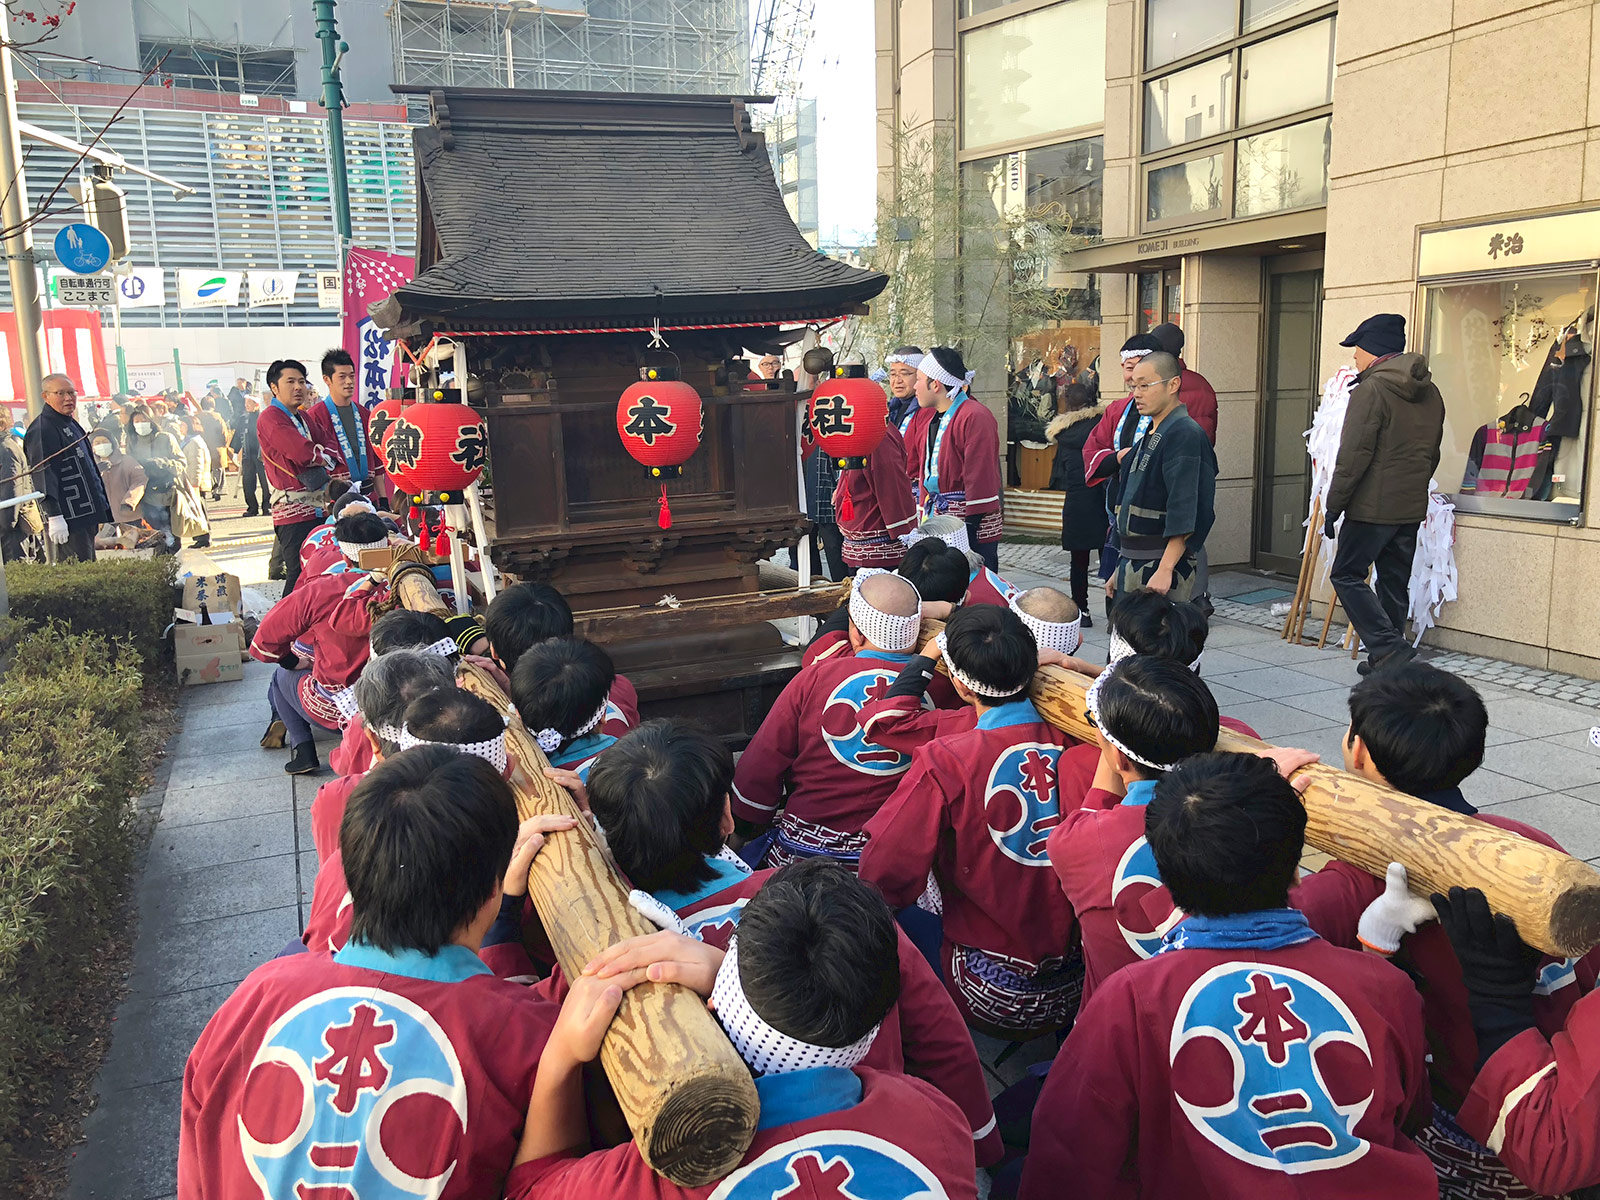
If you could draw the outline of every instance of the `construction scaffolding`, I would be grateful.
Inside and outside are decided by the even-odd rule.
[[[750,88],[750,0],[468,0],[397,0],[388,8],[395,81],[408,84],[471,87],[507,87],[596,91],[743,94]]]

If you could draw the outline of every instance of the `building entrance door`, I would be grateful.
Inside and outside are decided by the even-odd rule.
[[[1258,505],[1254,559],[1257,567],[1297,575],[1303,550],[1310,491],[1310,464],[1302,434],[1310,428],[1319,394],[1318,371],[1323,273],[1320,253],[1268,260],[1268,302],[1266,306],[1260,425],[1261,470],[1258,479]]]

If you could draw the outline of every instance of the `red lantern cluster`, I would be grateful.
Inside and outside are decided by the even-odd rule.
[[[834,368],[834,377],[817,384],[811,399],[809,417],[812,434],[820,449],[842,470],[863,469],[887,433],[888,401],[883,388],[866,376],[866,367],[857,364]],[[849,521],[853,516],[849,492],[845,489],[838,517]]]
[[[397,486],[410,493],[463,491],[480,477],[487,462],[487,428],[477,411],[461,403],[423,403],[407,406],[383,433],[382,450],[386,471]]]
[[[701,398],[692,386],[679,380],[662,377],[669,372],[661,368],[650,368],[646,379],[629,386],[618,401],[616,420],[619,437],[630,456],[646,467],[651,478],[664,481],[682,475],[682,466],[699,446],[703,430],[703,410]],[[658,524],[663,530],[672,526],[666,484],[662,482]]]

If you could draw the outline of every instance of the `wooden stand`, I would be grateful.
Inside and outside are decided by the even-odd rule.
[[[646,983],[627,991],[602,1044],[600,1058],[642,1158],[656,1171],[680,1186],[697,1187],[715,1183],[737,1167],[753,1139],[760,1105],[752,1076],[698,995],[679,985]],[[598,953],[619,941],[657,931],[627,903],[628,892],[569,793],[543,776],[548,760],[518,720],[509,699],[487,673],[467,663],[460,668],[460,684],[510,716],[506,739],[519,820],[542,814],[567,815],[579,820],[576,831],[550,837],[530,869],[529,892],[564,972],[575,978]],[[448,609],[421,572],[406,572],[395,585],[406,608],[443,613]]]
[[[1558,957],[1582,955],[1600,942],[1600,873],[1582,861],[1483,822],[1447,810],[1322,763],[1304,769],[1312,784],[1303,795],[1308,817],[1306,841],[1317,849],[1350,862],[1382,880],[1392,860],[1406,866],[1413,891],[1423,895],[1457,886],[1481,888],[1493,909],[1512,917],[1527,944]],[[1037,671],[1029,695],[1043,718],[1067,734],[1093,744],[1097,731],[1085,715],[1085,693],[1093,679],[1049,665]],[[1215,748],[1220,751],[1253,752],[1269,745],[1223,728]],[[923,642],[943,628],[938,622],[923,622]]]

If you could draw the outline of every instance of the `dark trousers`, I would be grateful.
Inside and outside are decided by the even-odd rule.
[[[839,581],[852,571],[844,563],[842,554],[843,536],[838,524],[818,522],[810,546],[811,569],[814,577],[821,576],[833,581]],[[819,549],[826,554],[826,570],[819,554]]]
[[[241,459],[241,478],[247,510],[264,512],[271,508],[271,491],[260,455],[244,455]],[[259,479],[261,503],[257,504],[257,483]]]
[[[302,522],[275,526],[276,548],[281,556],[285,575],[284,596],[292,592],[301,574],[300,548],[309,532],[319,524],[315,519]]]
[[[24,534],[21,527],[14,524],[0,536],[0,559],[7,563],[23,560],[23,552]]]
[[[997,574],[999,570],[998,557],[998,542],[980,543],[977,539],[978,530],[983,517],[968,517],[966,522],[969,544],[972,550],[979,554],[985,566]]]
[[[269,683],[269,704],[277,718],[285,724],[287,740],[292,749],[314,739],[314,735],[311,723],[302,706],[299,697],[299,682],[308,670],[292,670],[279,666],[275,671]]]
[[[68,539],[59,545],[49,538],[48,530],[44,537],[47,562],[52,564],[70,561],[90,562],[96,559],[94,540],[98,524],[92,520],[84,522],[68,522]]]
[[[1330,578],[1338,599],[1374,661],[1383,658],[1403,644],[1406,614],[1409,606],[1409,582],[1416,545],[1418,523],[1390,525],[1359,522],[1346,518],[1340,530]],[[1376,592],[1367,585],[1368,569],[1376,567]]]
[[[1072,598],[1080,611],[1085,610],[1088,604],[1089,550],[1071,550],[1070,555],[1070,585]]]

